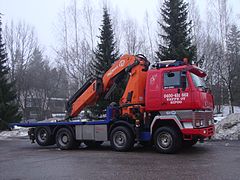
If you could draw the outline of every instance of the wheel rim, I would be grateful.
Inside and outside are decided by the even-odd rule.
[[[160,133],[157,138],[157,145],[163,149],[167,149],[172,145],[172,141],[173,141],[172,137],[169,133],[163,132],[165,133]]]
[[[119,148],[125,146],[125,145],[127,141],[127,137],[125,133],[121,131],[116,131],[118,132],[114,133],[113,138],[114,145]]]
[[[59,138],[58,141],[59,139],[59,144],[62,146],[66,146],[69,142],[69,136],[67,134],[63,133],[62,133]]]
[[[41,142],[45,142],[47,139],[47,133],[46,129],[41,129],[38,134],[38,140]]]

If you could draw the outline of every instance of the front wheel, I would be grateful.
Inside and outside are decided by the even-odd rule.
[[[110,143],[112,148],[117,151],[128,151],[133,148],[134,143],[134,139],[133,134],[129,128],[122,126],[120,126],[113,129],[110,135]]]
[[[154,143],[155,147],[158,152],[165,153],[169,154],[177,152],[181,147],[182,143],[182,138],[180,134],[175,128],[169,127],[165,126],[167,127],[162,127],[158,128],[154,134]]]

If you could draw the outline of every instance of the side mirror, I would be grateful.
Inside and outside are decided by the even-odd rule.
[[[180,82],[181,80],[181,85],[182,91],[186,91],[185,90],[187,86],[187,75],[186,77],[187,73],[186,71],[182,71],[181,74],[180,79],[181,77]]]

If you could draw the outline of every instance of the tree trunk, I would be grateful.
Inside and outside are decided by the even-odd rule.
[[[229,114],[232,114],[233,112],[232,107],[233,109],[232,103],[231,92],[230,85],[226,86],[229,87],[227,89],[228,93],[228,97],[229,109]]]

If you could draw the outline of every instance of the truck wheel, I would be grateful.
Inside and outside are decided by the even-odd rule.
[[[58,147],[62,150],[67,150],[76,148],[78,143],[74,138],[73,134],[72,133],[69,129],[65,128],[62,128],[58,130],[56,136],[56,143]]]
[[[130,129],[122,126],[120,126],[113,129],[110,135],[110,143],[112,148],[117,151],[127,151],[133,148],[134,143],[134,139],[133,134]]]
[[[155,147],[158,152],[165,153],[169,154],[177,152],[180,148],[182,144],[182,138],[180,134],[175,128],[169,127],[159,127],[154,134],[154,143]]]
[[[188,148],[189,148],[196,144],[198,140],[197,139],[193,139],[191,140],[184,140],[183,143],[183,147]]]
[[[46,146],[55,144],[55,142],[51,132],[51,129],[48,127],[37,127],[35,133],[35,138],[37,143],[41,146]]]
[[[93,148],[101,146],[101,143],[102,145],[103,141],[84,141],[84,144],[88,147]]]

